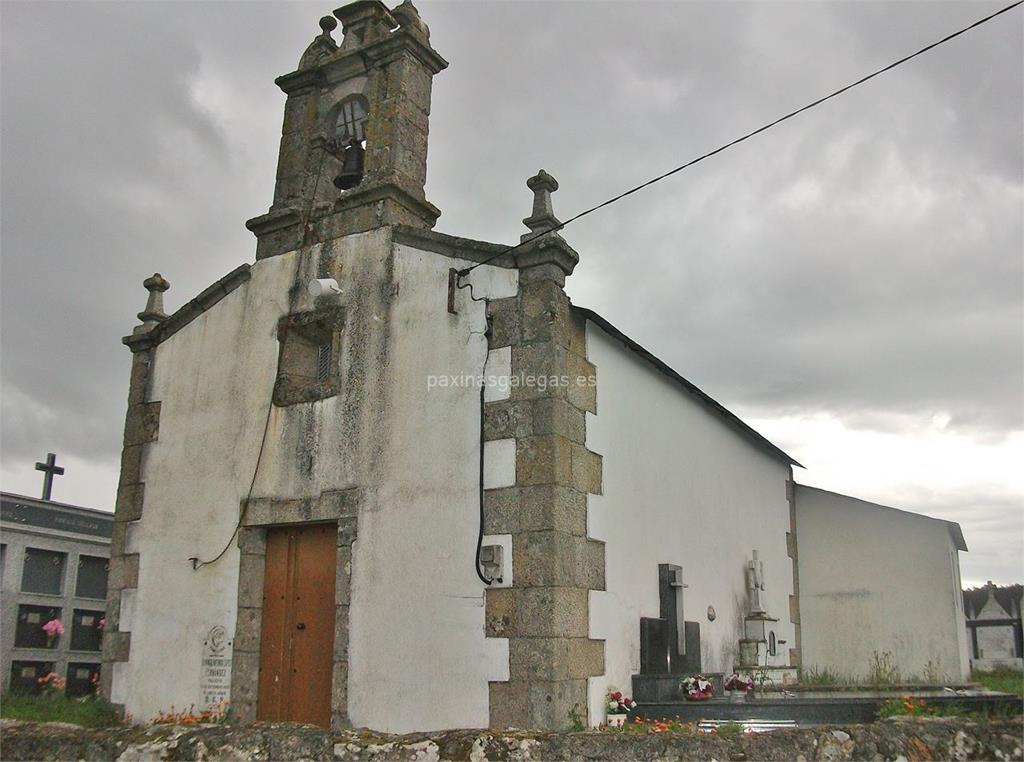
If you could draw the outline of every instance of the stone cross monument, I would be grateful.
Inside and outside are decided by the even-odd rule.
[[[56,466],[56,457],[54,453],[48,453],[47,458],[45,462],[37,462],[34,469],[44,472],[44,477],[42,495],[42,500],[50,500],[52,491],[53,477],[56,475],[63,475],[66,470],[62,467]]]

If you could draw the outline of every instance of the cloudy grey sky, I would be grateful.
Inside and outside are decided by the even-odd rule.
[[[971,551],[961,559],[967,583],[1024,578],[1024,420],[1024,264],[1022,13],[1020,8],[840,98],[567,228],[565,235],[582,256],[567,288],[576,303],[596,309],[806,464],[802,482],[961,522]],[[4,2],[0,3],[2,143],[2,476],[4,490],[37,494],[36,460],[54,450],[69,469],[55,486],[54,499],[112,509],[130,356],[120,343],[145,301],[141,280],[158,269],[172,282],[167,305],[173,309],[254,253],[254,240],[242,222],[266,210],[271,200],[283,101],[273,77],[293,69],[331,3],[237,2]],[[554,207],[563,218],[715,147],[985,15],[1004,2],[423,2],[418,6],[450,68],[435,79],[427,192],[443,212],[438,231],[500,242],[516,242],[531,204],[524,180],[542,166],[561,181]]]

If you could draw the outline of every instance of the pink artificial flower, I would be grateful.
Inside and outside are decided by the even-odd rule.
[[[53,618],[42,625],[42,628],[46,633],[49,638],[52,638],[64,635],[65,631],[60,619]]]
[[[63,691],[66,686],[66,680],[58,674],[54,672],[51,672],[37,679],[37,683],[45,689],[59,691]]]

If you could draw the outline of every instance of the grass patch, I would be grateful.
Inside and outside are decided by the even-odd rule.
[[[1004,705],[989,706],[973,709],[968,709],[960,704],[944,702],[940,703],[908,695],[888,700],[879,707],[876,713],[876,719],[881,720],[899,716],[918,717],[956,717],[980,720],[989,719],[1006,719],[1020,715],[1020,709]]]
[[[721,736],[739,735],[743,733],[743,726],[741,723],[733,722],[726,722],[718,726],[717,730],[717,734]]]
[[[972,672],[972,679],[990,690],[1013,694],[1024,699],[1024,675],[1020,672],[1009,670],[999,670],[988,672]]]
[[[40,722],[64,722],[92,728],[117,726],[123,724],[117,710],[101,698],[87,697],[75,699],[60,695],[39,695],[12,693],[6,693],[0,699],[0,718]]]
[[[799,671],[799,684],[803,686],[829,686],[848,685],[856,682],[850,677],[839,673],[827,667],[820,669],[816,667],[805,668]]]
[[[901,698],[893,698],[881,705],[877,711],[876,718],[880,720],[898,716],[923,717],[980,717],[987,713],[981,712],[971,712],[956,704],[932,704],[923,699],[916,698],[908,695]]]
[[[870,666],[867,681],[871,686],[889,686],[901,683],[902,679],[900,671],[891,652],[887,651],[882,652],[874,651],[872,655],[872,662]]]

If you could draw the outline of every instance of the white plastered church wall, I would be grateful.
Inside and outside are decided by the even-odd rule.
[[[459,292],[459,315],[446,313],[448,268],[471,264],[392,243],[386,228],[255,262],[250,280],[157,347],[150,398],[162,402],[159,439],[149,446],[141,477],[146,484],[143,517],[131,527],[128,545],[141,554],[135,610],[121,628],[132,632],[130,662],[116,665],[112,697],[137,719],[147,719],[160,710],[200,703],[201,645],[212,625],[235,629],[239,556],[234,541],[218,563],[193,572],[189,557],[211,558],[229,541],[251,481],[277,370],[277,321],[288,313],[314,308],[304,284],[319,274],[324,257],[342,288],[348,323],[359,318],[372,328],[362,335],[378,349],[379,365],[365,371],[367,383],[383,391],[354,421],[340,397],[271,409],[265,448],[253,497],[315,497],[327,489],[364,488],[358,535],[353,551],[349,660],[349,714],[354,724],[390,731],[485,726],[488,718],[488,680],[508,679],[507,640],[485,638],[482,586],[473,570],[478,514],[479,389],[474,385],[428,390],[428,374],[479,374],[486,349],[484,305]],[[504,298],[517,292],[517,272],[484,266],[473,272],[477,296]],[[392,294],[382,301],[385,284]]]
[[[799,485],[796,490],[803,667],[812,670],[828,670],[859,680],[868,679],[876,658],[884,659],[887,652],[901,676],[957,681],[969,677],[969,660],[960,586],[958,553],[947,522],[878,505],[842,495]]]
[[[488,680],[508,680],[508,640],[484,637],[483,587],[474,570],[479,514],[480,393],[476,384],[428,388],[428,376],[480,375],[487,352],[484,303],[470,301],[468,288],[458,291],[458,315],[446,314],[448,268],[471,264],[398,245],[394,278],[401,288],[393,307],[386,415],[393,427],[382,454],[386,467],[374,508],[362,515],[353,560],[349,695],[352,724],[393,732],[486,726],[488,721]],[[516,295],[518,287],[516,271],[480,267],[471,279],[476,297],[499,298]]]
[[[659,617],[658,563],[681,564],[685,583],[685,618],[701,624],[703,668],[707,672],[729,672],[737,660],[743,617],[747,610],[746,566],[755,547],[764,562],[767,612],[780,620],[772,626],[781,643],[772,664],[788,664],[788,649],[795,646],[794,626],[789,620],[789,598],[793,591],[792,561],[787,555],[786,534],[791,525],[785,487],[790,468],[744,439],[673,382],[589,321],[587,325],[587,358],[597,367],[597,414],[587,417],[587,447],[603,456],[603,494],[588,498],[588,535],[606,542],[606,591],[590,594],[590,637],[605,639],[605,675],[589,679],[590,718],[597,723],[604,717],[604,693],[611,685],[630,694],[632,677],[640,668],[640,617]],[[707,606],[715,607],[716,620],[708,621]]]
[[[156,348],[149,399],[161,401],[160,437],[148,446],[141,474],[145,487],[143,518],[129,525],[126,548],[140,554],[139,583],[131,613],[122,605],[121,629],[131,631],[130,661],[116,665],[111,698],[138,720],[150,719],[159,711],[201,704],[200,688],[202,643],[215,624],[234,632],[237,598],[238,551],[232,538],[241,501],[252,477],[277,366],[276,321],[288,311],[288,292],[294,273],[294,255],[263,260],[252,267],[252,278]],[[213,558],[230,540],[231,545],[218,563],[193,572],[189,557]],[[279,416],[272,416],[272,429],[280,425]]]

